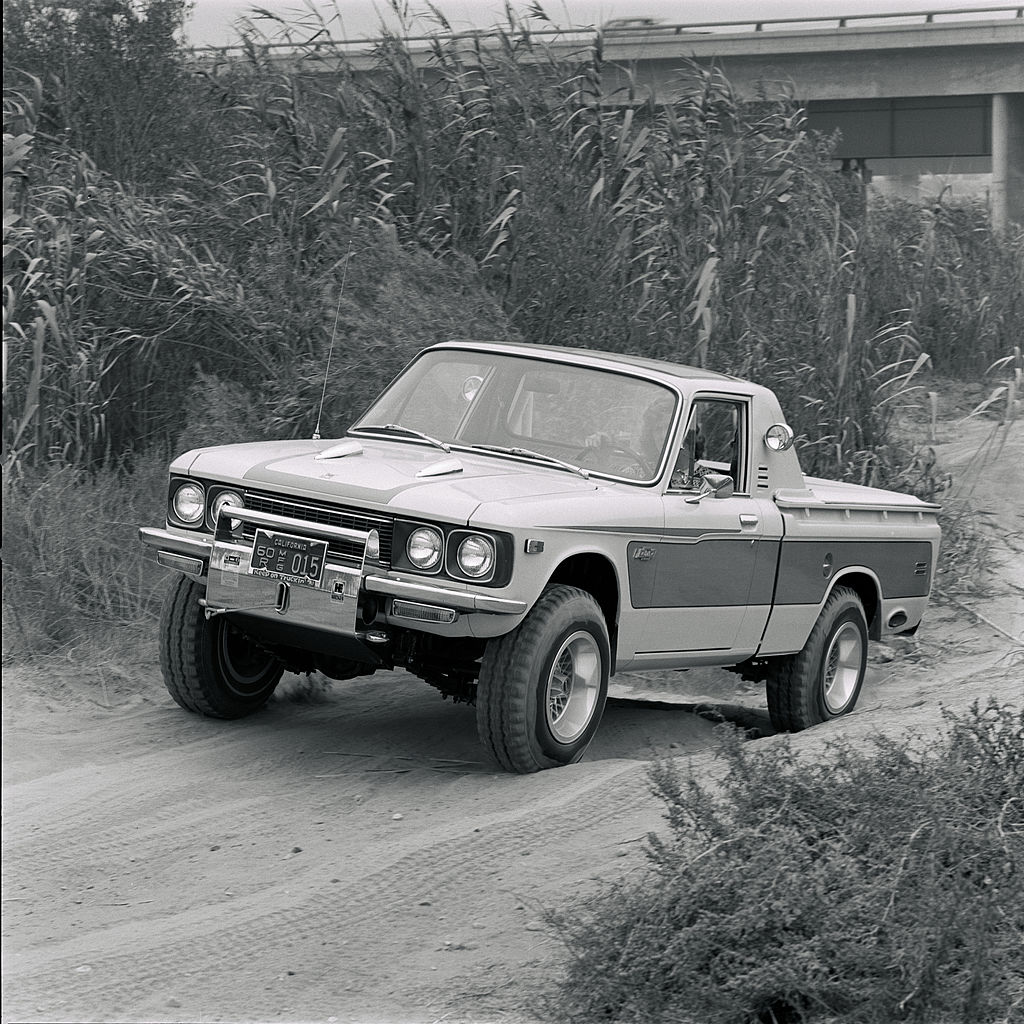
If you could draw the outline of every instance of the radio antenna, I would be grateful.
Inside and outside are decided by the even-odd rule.
[[[320,428],[328,381],[328,377],[335,343],[341,304],[344,293],[348,267],[353,251],[351,247],[345,259],[345,266],[343,272],[332,332],[327,362],[324,375],[322,392],[318,410],[316,425],[312,436],[313,440],[321,440]]]

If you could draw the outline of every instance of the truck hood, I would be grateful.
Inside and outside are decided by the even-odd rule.
[[[186,472],[193,476],[342,503],[356,503],[406,514],[468,523],[475,509],[483,502],[501,502],[597,490],[596,484],[566,470],[527,464],[495,455],[454,451],[448,454],[434,447],[397,440],[384,441],[359,437],[358,453],[318,459],[314,457],[339,446],[337,440],[262,442],[198,449],[176,459],[171,472]]]

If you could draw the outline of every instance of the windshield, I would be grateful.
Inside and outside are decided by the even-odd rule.
[[[411,365],[366,412],[351,429],[357,433],[378,430],[396,438],[418,434],[455,447],[487,447],[501,452],[519,448],[596,473],[649,483],[658,477],[678,399],[667,386],[621,373],[502,354],[452,350],[428,351]]]

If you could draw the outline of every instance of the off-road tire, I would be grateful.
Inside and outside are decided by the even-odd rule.
[[[597,731],[606,701],[611,658],[607,625],[598,603],[589,593],[574,587],[559,585],[548,588],[515,631],[488,642],[481,666],[476,698],[477,729],[481,743],[505,770],[523,775],[579,761]]]
[[[281,679],[284,665],[257,645],[222,615],[207,619],[199,600],[205,590],[201,585],[183,575],[173,581],[163,606],[160,625],[160,664],[165,685],[172,698],[184,709],[210,717],[229,719],[241,718],[256,711],[266,703]]]
[[[796,732],[851,712],[856,704],[865,677],[868,643],[867,623],[862,602],[851,588],[839,586],[830,594],[802,650],[797,654],[773,660],[767,680],[768,709],[773,726],[778,730]]]

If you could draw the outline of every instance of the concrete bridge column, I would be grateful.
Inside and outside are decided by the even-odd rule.
[[[1012,223],[1024,223],[1024,93],[1003,93],[992,96],[992,210],[993,228],[1003,232]]]

